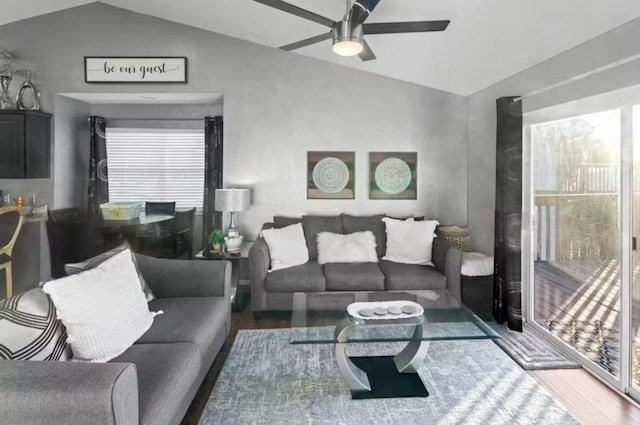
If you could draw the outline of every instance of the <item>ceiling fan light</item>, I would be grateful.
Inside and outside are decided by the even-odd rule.
[[[343,56],[353,56],[357,55],[362,52],[363,48],[363,44],[359,41],[355,40],[345,40],[343,41],[338,41],[334,42],[332,49],[337,54]]]

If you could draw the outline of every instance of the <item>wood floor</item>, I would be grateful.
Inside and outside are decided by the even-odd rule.
[[[640,424],[640,410],[620,396],[604,384],[583,369],[557,369],[552,370],[528,371],[528,373],[577,419],[586,425],[613,425]],[[232,329],[226,344],[212,366],[181,425],[196,425],[200,417],[237,333],[240,329],[262,329],[289,328],[290,319],[286,316],[265,318],[256,322],[253,317],[249,306],[242,313],[232,313]]]

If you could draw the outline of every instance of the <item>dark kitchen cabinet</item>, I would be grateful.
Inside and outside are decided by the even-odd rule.
[[[5,111],[0,111],[0,178],[50,178],[51,127],[51,114],[35,111]]]

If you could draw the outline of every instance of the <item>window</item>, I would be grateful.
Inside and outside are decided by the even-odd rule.
[[[149,129],[107,128],[106,133],[109,185],[109,198],[111,202],[143,202],[147,201],[166,202],[176,201],[176,208],[188,208],[195,207],[200,210],[203,204],[204,174],[204,131],[187,129]]]

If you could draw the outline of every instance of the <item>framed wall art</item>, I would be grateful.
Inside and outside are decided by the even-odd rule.
[[[187,57],[92,57],[88,56],[84,58],[85,64],[85,83],[187,83]]]
[[[417,199],[417,152],[369,152],[369,199],[398,199],[413,200]]]
[[[355,152],[307,152],[307,199],[355,199]]]

